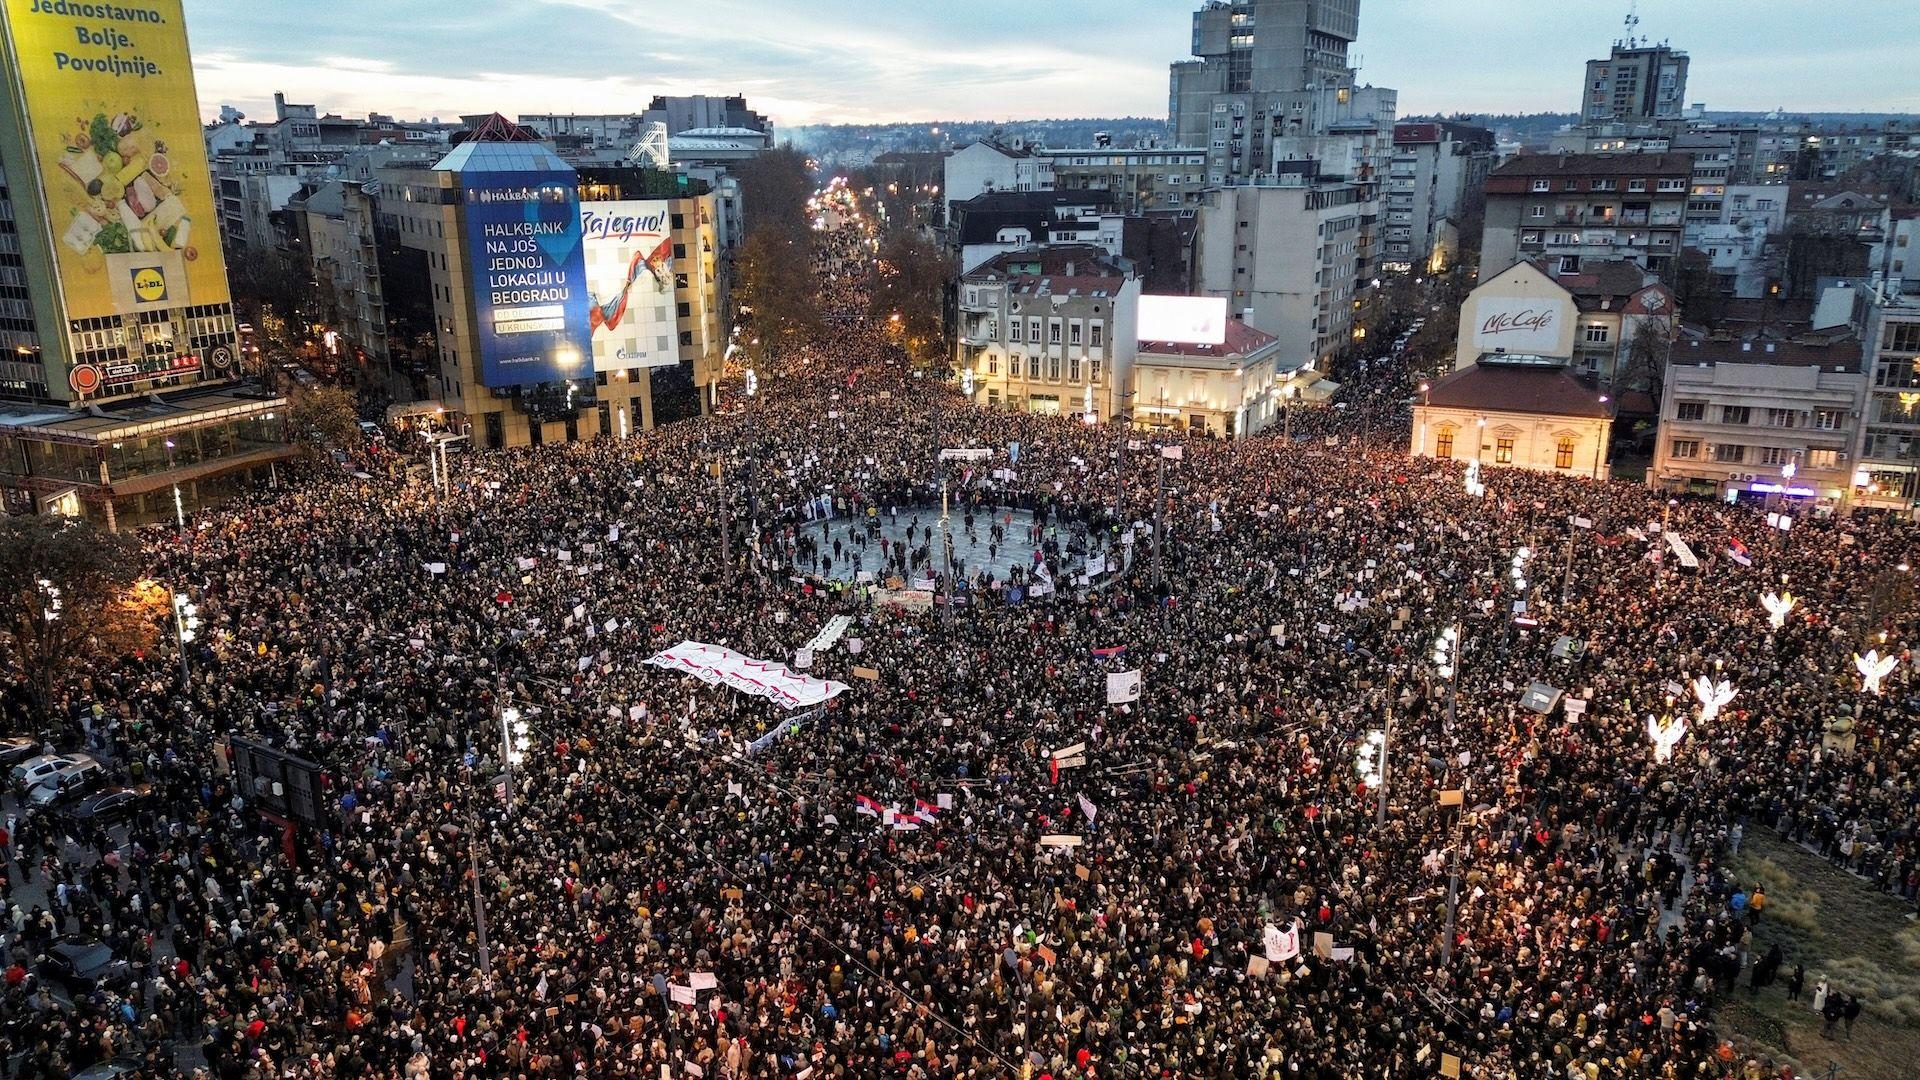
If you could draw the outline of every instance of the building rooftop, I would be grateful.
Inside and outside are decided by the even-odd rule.
[[[0,406],[0,434],[60,442],[94,444],[284,408],[288,400],[252,383],[225,383],[156,392],[139,397],[107,402],[79,411],[50,406],[14,405]]]
[[[1824,371],[1844,373],[1860,372],[1863,354],[1861,343],[1853,337],[1827,341],[1790,340],[1786,341],[1743,340],[1739,341],[1691,340],[1675,343],[1671,355],[1671,363],[1676,366],[1709,365],[1732,363],[1803,367],[1818,366]]]
[[[1246,358],[1277,343],[1278,338],[1236,319],[1228,319],[1225,325],[1225,341],[1219,345],[1150,341],[1142,340],[1138,343],[1140,354],[1189,357]]]
[[[1604,396],[1596,383],[1576,377],[1563,367],[1481,360],[1473,366],[1451,373],[1432,383],[1424,402],[1430,406],[1488,412],[1509,412],[1609,420],[1614,414],[1612,404],[1601,400]]]
[[[1076,244],[1032,248],[996,255],[965,276],[967,280],[986,282],[1008,281],[1017,288],[1022,281],[1043,278],[1052,278],[1062,281],[1122,282],[1128,275],[1125,267],[1097,246]]]
[[[1692,156],[1684,153],[1594,154],[1571,153],[1531,154],[1522,153],[1506,161],[1492,171],[1490,178],[1527,178],[1558,175],[1643,176],[1663,175],[1690,176],[1692,171]]]

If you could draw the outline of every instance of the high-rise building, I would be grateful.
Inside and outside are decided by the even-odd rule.
[[[1515,156],[1490,172],[1485,185],[1486,206],[1479,280],[1487,281],[1522,260],[1545,259],[1555,273],[1576,273],[1587,259],[1629,259],[1658,274],[1666,275],[1680,251],[1693,164],[1691,155],[1672,153],[1578,154],[1558,153]]]
[[[1581,116],[1584,124],[1649,122],[1657,120],[1678,120],[1683,116],[1689,56],[1664,43],[1657,45],[1644,44],[1634,37],[1614,42],[1609,57],[1587,61],[1581,95]]]
[[[0,17],[5,93],[0,94],[0,345],[0,488],[8,511],[52,510],[97,518],[110,526],[175,517],[290,452],[281,437],[286,402],[240,381],[239,352],[180,0],[154,0],[134,8],[3,0]]]
[[[1452,263],[1459,246],[1458,226],[1471,200],[1480,190],[1494,162],[1493,134],[1486,128],[1450,122],[1400,123],[1394,126],[1394,149],[1386,184],[1384,203],[1385,225],[1381,269],[1394,272],[1438,272]]]
[[[1173,63],[1170,70],[1170,114],[1176,145],[1208,148],[1208,183],[1229,184],[1275,170],[1275,162],[1312,156],[1331,168],[1340,157],[1323,146],[1301,146],[1296,140],[1351,135],[1363,128],[1380,133],[1380,156],[1388,152],[1396,98],[1391,90],[1357,86],[1347,49],[1357,39],[1359,0],[1212,0],[1193,15],[1192,52],[1196,59]],[[1365,176],[1345,174],[1347,179],[1370,179]]]

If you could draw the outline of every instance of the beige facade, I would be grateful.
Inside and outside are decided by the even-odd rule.
[[[961,279],[957,286],[959,318],[956,366],[975,404],[1050,415],[1081,416],[1090,410],[1100,420],[1126,410],[1121,393],[1131,387],[1140,282],[1094,247],[1047,247],[1000,255]]]
[[[1274,337],[1237,323],[1231,325],[1227,342],[1220,346],[1142,342],[1133,364],[1132,414],[1136,426],[1156,430],[1173,429],[1220,438],[1241,438],[1270,427],[1276,420],[1275,361],[1280,345]]]
[[[1520,468],[1604,480],[1611,474],[1605,458],[1612,420],[1606,419],[1416,405],[1414,409],[1415,456],[1479,462],[1483,465]]]

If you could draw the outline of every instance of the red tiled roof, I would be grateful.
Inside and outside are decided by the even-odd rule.
[[[1276,337],[1236,319],[1229,319],[1226,324],[1225,339],[1222,345],[1209,345],[1169,342],[1139,341],[1139,350],[1144,353],[1202,357],[1220,357],[1247,356],[1277,341]]]
[[[1492,364],[1478,364],[1445,376],[1432,384],[1425,401],[1432,406],[1492,412],[1512,412],[1608,420],[1614,415],[1611,404],[1601,402],[1602,392],[1595,386],[1582,382],[1563,368]]]
[[[1739,363],[1805,367],[1817,366],[1830,371],[1856,372],[1860,370],[1863,349],[1858,339],[1846,339],[1827,344],[1811,344],[1794,341],[1729,341],[1695,340],[1676,342],[1672,352],[1672,363],[1676,365]]]

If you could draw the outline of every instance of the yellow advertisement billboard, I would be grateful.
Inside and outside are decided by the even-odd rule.
[[[91,318],[143,310],[226,303],[230,300],[180,0],[3,0],[6,30],[28,121],[31,151],[45,197],[68,318]]]

